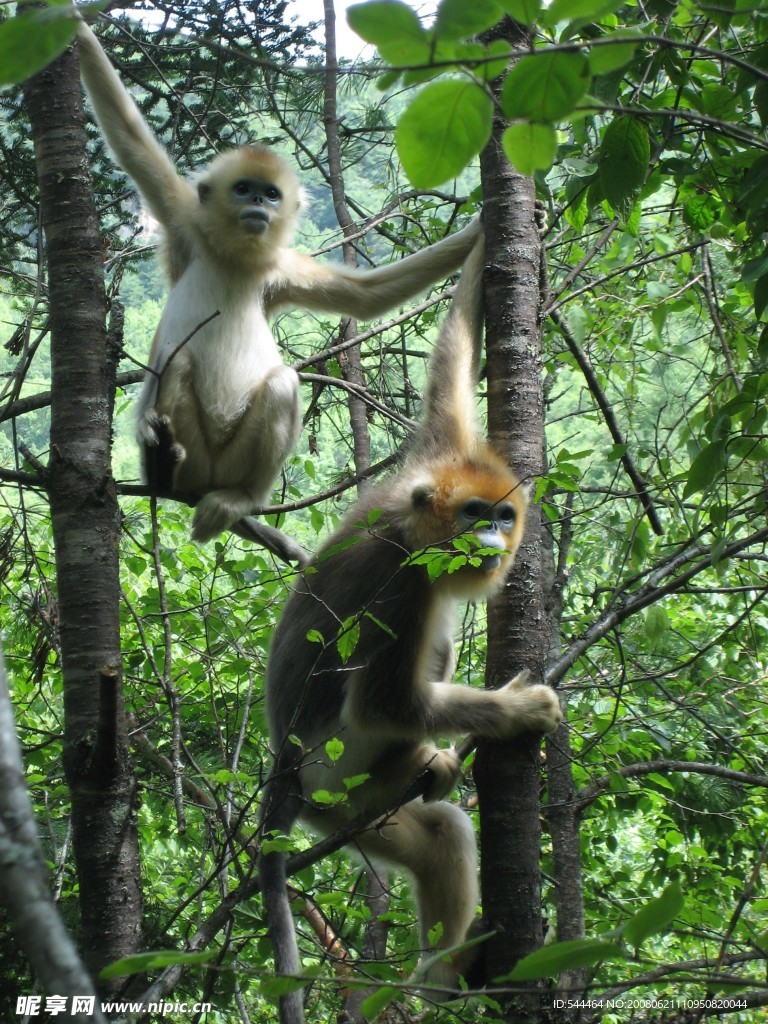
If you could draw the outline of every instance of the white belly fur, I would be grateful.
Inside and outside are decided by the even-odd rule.
[[[160,344],[164,355],[163,365],[186,337],[193,335],[182,347],[192,361],[193,385],[198,396],[204,395],[206,417],[215,433],[226,435],[241,417],[255,389],[261,384],[267,372],[282,361],[264,312],[262,291],[251,282],[247,287],[236,287],[218,277],[209,265],[194,261],[172,290],[159,325]],[[200,328],[200,325],[217,311],[218,315]]]

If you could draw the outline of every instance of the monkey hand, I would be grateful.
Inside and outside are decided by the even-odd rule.
[[[438,801],[448,796],[453,789],[462,769],[462,762],[454,747],[444,749],[427,746],[419,750],[419,755],[423,762],[430,777],[423,796],[425,802]]]
[[[509,736],[527,731],[549,734],[555,731],[561,723],[563,715],[558,698],[554,690],[549,686],[541,684],[528,685],[530,673],[526,670],[516,676],[497,692],[503,703],[503,710],[509,726]]]
[[[150,447],[168,446],[174,444],[173,431],[169,417],[158,412],[156,408],[150,407],[141,413],[137,425],[137,438],[140,444]]]
[[[186,456],[185,449],[175,441],[171,421],[167,416],[158,414],[155,409],[151,409],[139,419],[138,434],[142,448],[144,475],[147,482],[154,491],[171,491],[174,487],[174,475],[177,468]]]

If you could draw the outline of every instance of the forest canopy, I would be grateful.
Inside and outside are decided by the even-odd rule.
[[[497,686],[523,669],[557,689],[567,720],[552,737],[478,745],[450,799],[468,813],[479,835],[485,940],[474,990],[445,1005],[411,980],[420,958],[410,880],[336,848],[323,855],[312,832],[297,827],[285,841],[303,969],[300,980],[277,979],[254,873],[260,800],[271,757],[262,695],[270,639],[298,569],[232,532],[202,546],[189,540],[189,504],[153,495],[140,478],[134,423],[137,394],[166,294],[155,226],[101,138],[81,89],[72,12],[65,2],[0,12],[0,320],[0,600],[9,696],[0,686],[0,712],[12,709],[35,826],[16,839],[18,764],[0,759],[0,865],[13,865],[23,849],[77,948],[100,999],[189,1004],[161,1019],[226,1024],[275,1021],[275,998],[291,983],[304,987],[307,1020],[676,1023],[718,1018],[749,1024],[767,1014],[766,771],[768,266],[768,6],[737,0],[553,0],[440,0],[435,18],[397,0],[353,4],[348,22],[370,46],[359,62],[335,53],[333,0],[313,5],[314,23],[300,23],[284,0],[230,3],[194,1],[85,12],[144,117],[183,173],[193,177],[217,151],[261,140],[296,167],[308,199],[294,243],[301,252],[363,268],[385,265],[450,235],[482,212],[486,235],[486,348],[478,401],[490,438],[530,487],[533,512],[510,586],[493,603],[460,609],[456,682]],[[450,300],[450,279],[383,319],[357,323],[296,309],[272,323],[284,361],[301,375],[302,435],[259,519],[315,551],[368,483],[392,470],[420,414],[429,355]],[[40,963],[69,963],[56,932],[25,924],[5,868],[0,883],[0,1015],[15,1020],[20,998],[86,995],[63,969],[43,976]]]

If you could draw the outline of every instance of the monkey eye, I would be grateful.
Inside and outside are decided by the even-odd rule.
[[[514,524],[517,519],[517,511],[513,505],[509,504],[506,504],[499,507],[497,511],[497,516],[500,522],[510,525]]]
[[[488,507],[486,503],[475,499],[467,502],[462,510],[465,517],[470,521],[476,521],[484,518],[488,518]]]
[[[277,186],[273,185],[267,185],[264,190],[264,194],[267,199],[274,201],[280,200],[282,194],[280,190]]]
[[[251,190],[251,186],[249,182],[245,180],[242,180],[235,182],[232,189],[234,193],[240,196],[250,195]]]

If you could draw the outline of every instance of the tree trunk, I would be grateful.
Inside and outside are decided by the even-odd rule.
[[[94,976],[109,962],[141,949],[143,914],[136,816],[136,781],[129,756],[121,680],[118,561],[119,513],[110,461],[112,400],[114,392],[115,356],[107,346],[101,239],[88,166],[84,113],[78,61],[72,49],[26,83],[25,93],[32,129],[46,241],[50,303],[52,381],[49,491],[56,556],[64,693],[64,767],[71,794],[74,855],[80,887],[81,941],[85,962]],[[119,980],[103,986],[110,991],[124,983]]]
[[[327,146],[329,176],[335,213],[345,237],[349,238],[356,231],[346,203],[338,128],[337,103],[338,67],[336,49],[334,0],[324,0],[326,48],[326,67],[324,81],[324,122]],[[353,441],[356,474],[361,474],[368,470],[371,464],[370,438],[365,402],[351,392],[348,397],[348,404]],[[354,346],[339,354],[339,361],[344,379],[353,384],[364,388],[365,382],[359,346]],[[357,322],[345,317],[340,324],[338,342],[342,343],[357,334]],[[346,240],[342,247],[344,261],[348,266],[357,267],[358,263],[355,247],[352,242]],[[364,480],[359,488],[366,486]]]
[[[47,868],[38,838],[38,831],[25,782],[20,745],[16,735],[10,695],[2,655],[0,650],[0,904],[6,907],[15,934],[44,990],[48,993],[67,997],[68,1019],[76,1024],[103,1023],[104,1019],[96,1003],[92,1013],[76,1012],[72,997],[88,998],[96,993],[52,900]]]
[[[534,181],[518,174],[510,165],[500,144],[504,123],[496,122],[493,136],[481,159],[487,256],[485,282],[488,408],[490,439],[507,458],[525,485],[543,472],[544,436],[544,403],[539,322],[540,298],[540,240],[535,214]],[[486,976],[489,982],[509,972],[518,960],[541,945],[543,935],[540,896],[540,738],[525,735],[513,741],[481,743],[476,756],[475,771],[480,807],[481,877],[485,922],[496,934],[485,944]],[[529,669],[532,682],[542,681],[548,642],[548,623],[544,605],[540,508],[532,505],[515,567],[501,594],[489,604],[486,685],[497,688],[522,669]],[[540,1021],[541,999],[536,986],[530,986],[508,1003],[505,1021]],[[503,24],[505,38],[517,45],[525,40],[509,20]]]

